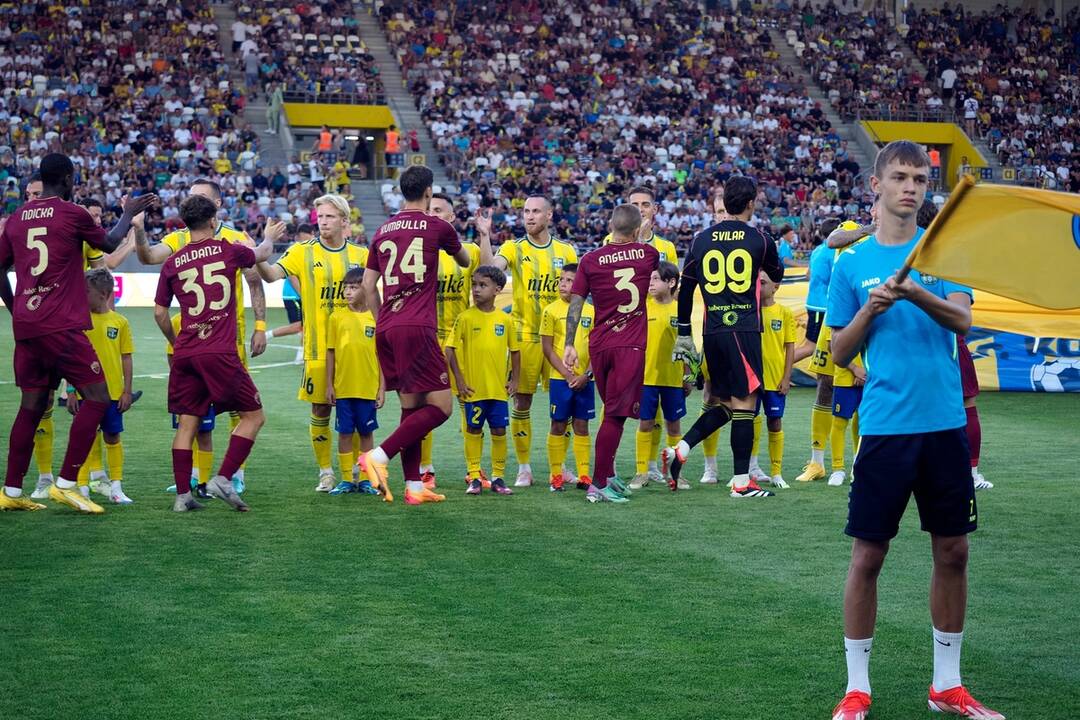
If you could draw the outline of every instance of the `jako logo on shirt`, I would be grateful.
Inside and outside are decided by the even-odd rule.
[[[505,326],[502,324],[497,324],[494,326],[495,330],[495,335],[499,337],[503,336],[505,332]]]
[[[861,281],[861,288],[875,287],[881,284],[880,277],[874,277]]]

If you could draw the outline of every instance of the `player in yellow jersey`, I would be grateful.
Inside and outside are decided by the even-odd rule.
[[[473,306],[460,313],[445,349],[449,370],[455,376],[458,395],[464,401],[467,429],[465,436],[465,453],[469,482],[465,493],[475,495],[483,492],[480,471],[484,423],[490,428],[492,438],[491,459],[492,465],[491,490],[502,495],[512,495],[504,480],[507,453],[506,432],[508,421],[508,398],[516,391],[520,369],[519,344],[511,316],[495,308],[495,299],[506,283],[505,272],[491,266],[480,266],[474,273],[472,281]]]
[[[542,195],[526,198],[522,213],[526,236],[503,244],[495,256],[491,247],[491,210],[486,208],[477,215],[476,221],[482,264],[492,265],[511,275],[513,299],[512,310],[521,348],[521,376],[511,415],[511,426],[519,469],[514,486],[523,487],[532,485],[533,475],[530,464],[531,439],[532,433],[530,411],[534,394],[542,379],[546,386],[548,365],[545,363],[539,334],[543,308],[557,299],[560,273],[564,265],[577,262],[577,252],[571,244],[555,237],[550,228],[552,217],[552,203]]]
[[[683,382],[688,370],[684,362],[672,361],[672,351],[677,335],[678,322],[676,296],[679,279],[678,266],[668,262],[661,262],[659,268],[652,273],[646,305],[648,332],[646,347],[644,383],[639,414],[640,425],[636,437],[636,460],[635,475],[630,484],[631,489],[639,489],[651,482],[665,483],[665,474],[656,466],[660,447],[659,414],[662,408],[667,434],[667,446],[674,446],[682,439],[681,419],[686,413],[685,399],[689,394],[690,384]],[[676,489],[690,489],[689,483],[680,478]]]
[[[543,309],[540,334],[544,355],[552,371],[549,390],[551,425],[547,443],[550,476],[549,489],[554,492],[562,492],[567,481],[564,466],[568,448],[567,424],[572,421],[573,431],[573,445],[576,467],[576,482],[578,489],[586,490],[590,484],[589,472],[591,457],[591,449],[588,422],[595,417],[595,384],[590,371],[588,341],[594,322],[594,310],[591,304],[584,304],[574,344],[579,360],[573,369],[564,364],[560,350],[565,346],[566,321],[573,283],[576,276],[577,263],[563,265],[559,283],[559,298]]]
[[[677,250],[674,243],[656,234],[654,226],[654,220],[656,213],[655,193],[649,188],[644,186],[638,186],[631,189],[626,197],[626,201],[639,209],[642,217],[642,225],[638,235],[638,241],[652,246],[659,252],[661,262],[668,262],[678,266]],[[610,232],[603,240],[603,244],[607,245],[611,239]]]
[[[336,477],[332,468],[329,420],[331,408],[327,398],[326,350],[329,320],[334,311],[347,307],[343,287],[343,280],[348,270],[365,267],[368,255],[368,249],[346,242],[344,234],[349,222],[350,210],[347,202],[339,195],[324,195],[314,200],[320,236],[306,243],[292,245],[273,266],[265,262],[257,264],[258,272],[267,283],[290,277],[298,278],[301,301],[305,364],[297,399],[311,404],[309,431],[312,446],[319,470],[318,492],[328,492],[336,487]]]
[[[134,346],[128,320],[111,308],[114,291],[114,280],[108,269],[93,269],[86,275],[88,297],[91,314],[92,328],[85,332],[95,350],[108,386],[110,405],[101,422],[101,433],[95,442],[87,458],[100,460],[100,439],[104,439],[110,482],[103,472],[98,476],[91,477],[90,463],[84,464],[78,476],[79,490],[84,497],[88,497],[91,489],[110,498],[113,503],[129,505],[132,501],[122,489],[124,454],[120,436],[124,429],[122,415],[131,406],[133,369],[132,358]],[[76,413],[79,399],[73,392],[68,399],[69,410]]]
[[[452,333],[457,318],[470,304],[472,277],[480,262],[480,251],[479,246],[462,241],[462,247],[469,253],[470,259],[468,267],[459,266],[455,259],[444,251],[439,251],[439,268],[437,301],[437,335],[439,344],[444,347]],[[433,490],[436,486],[435,470],[432,455],[434,434],[430,433],[422,440],[420,466],[421,478],[427,488]],[[456,219],[451,198],[443,193],[433,193],[428,213],[440,218],[453,225]],[[460,422],[463,437],[467,431],[464,413]],[[451,389],[456,395],[455,376],[450,373]]]
[[[761,402],[768,427],[768,442],[770,465],[770,472],[767,476],[761,469],[757,459],[761,433],[761,414],[756,414],[754,422],[754,449],[751,458],[750,475],[758,482],[769,482],[777,488],[788,488],[782,476],[782,466],[784,442],[782,419],[785,409],[787,395],[790,389],[796,338],[796,323],[792,310],[774,300],[778,285],[762,271],[760,281],[762,328],[763,390]]]
[[[335,310],[330,316],[327,333],[326,368],[327,403],[336,407],[336,430],[338,434],[338,451],[341,480],[329,494],[336,495],[351,493],[379,494],[367,479],[358,482],[359,469],[355,466],[359,454],[373,449],[373,431],[378,428],[376,411],[384,405],[385,388],[378,362],[375,341],[375,318],[366,305],[361,289],[363,269],[356,268],[348,270],[341,283],[348,306]],[[359,443],[354,442],[354,435],[358,435]]]
[[[255,322],[250,341],[250,354],[252,358],[260,355],[266,350],[266,306],[264,289],[257,272],[251,268],[243,272],[237,271],[236,281],[237,331],[237,350],[242,363],[246,368],[248,356],[246,344],[244,302],[241,274],[245,280],[250,294],[250,299]],[[190,242],[190,233],[187,227],[167,234],[158,245],[150,246],[144,233],[135,232],[136,255],[144,265],[159,265]],[[222,202],[221,188],[217,183],[207,179],[199,179],[190,184],[188,195],[199,195],[209,199],[220,209]],[[221,221],[215,230],[214,236],[231,243],[255,244],[246,233]],[[271,221],[265,226],[264,235],[275,242],[284,237],[285,227],[281,222]],[[245,485],[243,464],[231,480],[237,494],[242,493]],[[238,413],[230,413],[230,426],[234,430],[240,420]]]

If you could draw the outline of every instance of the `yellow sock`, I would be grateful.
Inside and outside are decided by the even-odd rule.
[[[206,452],[196,449],[194,455],[196,461],[196,465],[199,471],[199,483],[204,484],[208,483],[213,476],[213,466],[214,454],[212,450]]]
[[[510,429],[513,434],[515,452],[518,464],[530,464],[531,437],[531,423],[529,411],[519,411],[515,409],[511,411]]]
[[[108,473],[111,480],[116,481],[122,481],[124,468],[124,453],[122,441],[118,440],[115,444],[111,444],[105,443],[105,449],[108,467]]]
[[[550,473],[554,476],[561,473],[566,458],[568,446],[568,441],[565,434],[549,434],[547,437],[547,450]]]
[[[635,467],[636,474],[643,474],[647,473],[649,460],[651,456],[652,444],[652,430],[642,430],[639,428],[636,433],[636,444]]]
[[[98,432],[93,443],[85,462],[81,465],[78,475],[77,484],[83,486],[88,485],[91,472],[96,472],[102,470],[101,455],[102,450],[101,448],[102,440],[101,433]]]
[[[459,405],[460,429],[463,436],[467,434],[467,419],[464,402],[459,400]],[[513,427],[512,423],[510,427]]]
[[[861,437],[859,433],[859,415],[857,410],[853,415],[851,422],[851,428],[854,451],[854,454],[857,455],[861,442]]]
[[[361,452],[361,437],[359,432],[353,432],[352,451],[352,464],[355,465]]]
[[[467,469],[470,479],[479,478],[481,462],[483,437],[481,434],[467,433],[464,438],[465,456]]]
[[[581,435],[573,434],[573,446],[577,473],[580,478],[589,476],[591,459],[591,438],[587,435]]]
[[[715,458],[717,454],[720,434],[719,430],[704,439],[701,444],[704,457]],[[702,415],[711,407],[703,404],[701,411]]]
[[[681,441],[683,437],[681,434],[675,435],[668,433],[666,437],[668,447],[674,447]]]
[[[45,412],[35,432],[34,445],[34,454],[39,474],[46,475],[52,475],[54,426],[53,419],[53,410],[50,406]]]
[[[234,411],[230,411],[229,415],[230,417],[230,435],[236,428],[240,422],[240,417],[239,412]],[[244,469],[246,465],[246,459],[245,462],[240,465],[240,470]],[[329,463],[329,454],[327,457]]]
[[[753,434],[752,457],[756,457],[759,453],[760,443],[762,432],[763,418],[760,412],[754,416],[753,425]]]
[[[349,482],[353,481],[352,465],[353,461],[353,451],[343,452],[339,451],[338,455],[340,468],[343,481]]]
[[[650,445],[650,461],[654,461],[658,458],[662,433],[658,415],[657,421],[651,432]]]
[[[312,448],[320,471],[331,469],[331,442],[330,419],[317,417],[311,414],[309,429]]]
[[[422,469],[432,465],[433,432],[429,432],[421,441],[421,453],[420,464]]]
[[[784,447],[784,433],[782,429],[778,431],[769,431],[768,436],[768,440],[770,463],[770,476],[781,475]]]
[[[504,477],[507,457],[507,439],[505,433],[502,435],[496,435],[492,434],[491,443],[492,478],[500,478]],[[483,436],[476,436],[481,438]]]
[[[824,452],[827,443],[832,421],[832,413],[830,407],[815,404],[812,409],[811,420],[811,430],[812,450]]]
[[[832,465],[832,471],[844,470],[845,466],[845,449],[846,439],[845,435],[849,421],[845,418],[834,416],[831,423],[831,436],[830,441],[831,445]]]

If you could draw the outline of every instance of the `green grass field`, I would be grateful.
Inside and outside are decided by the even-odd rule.
[[[689,466],[696,488],[676,495],[650,486],[625,506],[589,506],[579,490],[553,496],[541,485],[508,498],[463,496],[463,451],[455,417],[437,433],[436,460],[447,502],[415,508],[367,496],[331,497],[313,492],[316,476],[307,433],[308,408],[294,399],[300,369],[290,364],[295,346],[281,343],[253,362],[269,419],[248,466],[248,515],[228,511],[217,501],[204,513],[176,516],[164,488],[172,482],[163,344],[147,310],[129,310],[137,346],[135,386],[146,394],[127,416],[125,490],[137,502],[91,518],[52,504],[45,512],[0,515],[2,608],[0,718],[546,718],[825,718],[845,687],[840,597],[850,545],[843,533],[847,492],[817,483],[793,488],[766,502],[735,502],[720,488],[699,487],[700,455]],[[1077,397],[985,394],[979,401],[984,428],[983,471],[998,487],[979,495],[981,528],[972,538],[971,592],[963,671],[976,695],[1014,720],[1080,717],[1080,592]],[[929,546],[912,506],[885,570],[871,674],[877,720],[925,718],[932,653],[928,610]],[[795,390],[788,404],[786,477],[793,480],[807,454],[811,391]],[[4,319],[0,355],[9,370],[0,375],[0,455],[7,456],[7,431],[18,401],[10,370],[12,336]],[[534,410],[534,468],[546,469],[544,413]],[[60,466],[69,420],[59,411],[55,465]],[[618,464],[624,473],[632,466],[633,434],[627,431]],[[396,425],[396,402],[381,413],[381,438]],[[731,469],[726,433],[719,458],[723,473]],[[219,426],[216,439],[220,459],[228,428]]]

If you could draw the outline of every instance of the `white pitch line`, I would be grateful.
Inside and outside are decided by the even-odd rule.
[[[288,362],[270,363],[249,366],[249,371],[259,371],[263,369],[268,369],[291,366],[297,366],[297,362],[289,361]],[[132,379],[147,379],[164,380],[168,379],[168,373],[151,373],[149,374],[134,374]],[[0,381],[0,385],[13,385],[16,383],[12,380]]]

